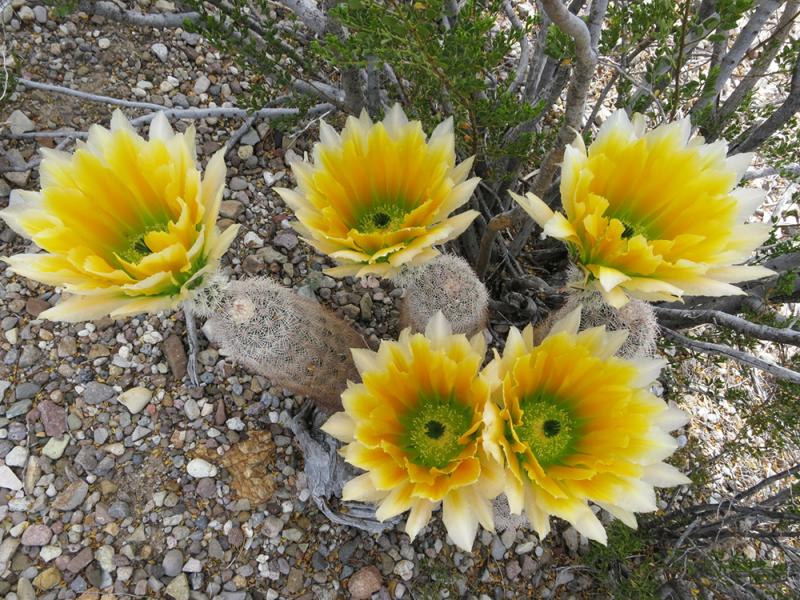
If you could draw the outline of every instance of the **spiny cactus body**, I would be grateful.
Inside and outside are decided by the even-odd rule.
[[[349,349],[364,347],[363,339],[349,324],[315,302],[265,278],[255,278],[230,283],[226,289],[227,297],[221,308],[211,319],[209,328],[215,341],[234,359],[256,372],[263,375],[276,385],[311,398],[323,409],[333,411],[342,409],[340,394],[346,388],[347,380],[358,380],[358,375]]]
[[[609,306],[597,291],[576,290],[568,295],[566,304],[548,319],[549,323],[553,323],[579,306],[583,306],[581,317],[581,330],[604,325],[609,332],[624,329],[629,331],[626,341],[616,354],[624,358],[643,358],[655,356],[658,326],[654,312],[650,304],[646,302],[632,299],[624,306],[618,309]]]
[[[188,308],[194,313],[202,317],[208,318],[218,313],[221,309],[227,297],[227,291],[228,282],[227,278],[220,273],[216,273],[205,276],[206,279],[201,288],[196,291],[189,302]]]
[[[424,331],[429,319],[440,310],[452,326],[453,332],[473,335],[485,328],[488,311],[488,291],[465,260],[454,255],[442,255],[423,265],[409,268],[395,278],[395,284],[405,288],[405,294],[401,308],[400,320],[402,327],[410,327],[416,332]]]

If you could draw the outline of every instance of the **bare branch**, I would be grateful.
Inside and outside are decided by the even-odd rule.
[[[367,75],[366,98],[367,110],[374,119],[378,118],[382,108],[381,95],[381,82],[384,71],[377,58],[371,56],[367,60]]]
[[[603,21],[609,0],[593,0],[590,11],[588,28],[583,20],[570,12],[560,0],[541,0],[545,10],[556,26],[572,37],[575,44],[577,61],[568,89],[564,117],[555,145],[544,159],[533,185],[533,192],[540,196],[551,184],[565,147],[581,129],[588,92],[597,62],[597,44],[600,30],[597,24]],[[523,225],[509,250],[511,257],[518,255],[534,228],[533,220],[527,220]],[[525,212],[520,210],[516,213],[521,219]]]
[[[38,131],[21,133],[17,134],[11,133],[6,133],[0,134],[0,139],[20,140],[33,139],[41,139],[64,138],[72,139],[79,138],[83,138],[87,137],[88,133],[83,131],[63,130],[55,130],[53,131]]]
[[[513,81],[509,87],[509,92],[513,93],[517,91],[525,80],[530,61],[530,45],[523,23],[519,18],[514,8],[511,4],[510,0],[503,0],[503,8],[513,27],[521,31],[522,35],[520,42],[520,56]]]
[[[160,29],[180,27],[186,22],[197,22],[201,15],[197,12],[171,13],[159,13],[149,14],[134,10],[126,10],[109,1],[104,0],[96,2],[80,1],[77,6],[78,10],[91,15],[101,16],[114,21],[140,26]]]
[[[754,150],[792,118],[800,109],[800,53],[794,65],[789,94],[781,106],[777,109],[761,124],[744,132],[731,148],[731,153],[747,152]]]
[[[764,479],[757,484],[736,495],[736,500],[742,500],[755,494],[764,488],[778,481],[794,475],[800,474],[800,464],[795,464],[795,465],[785,470]]]
[[[240,141],[252,127],[256,119],[256,116],[250,116],[245,121],[231,136],[226,143],[226,150],[225,154],[226,158],[231,155],[233,151]]]
[[[714,13],[716,0],[702,0],[696,14],[694,25],[683,46],[676,50],[686,58],[684,62],[689,59],[696,48],[704,38],[708,35],[709,31],[705,29],[703,23]],[[651,81],[655,82],[653,85],[653,91],[662,91],[668,84],[668,79],[663,77],[672,67],[673,62],[670,60],[665,61],[661,61],[651,76]],[[645,90],[640,90],[632,95],[629,106],[637,105]]]
[[[800,0],[789,0],[770,38],[767,42],[767,47],[756,59],[748,72],[742,79],[718,111],[717,118],[719,122],[723,121],[739,107],[747,95],[764,75],[783,44],[791,32],[793,24],[800,10]]]
[[[705,353],[721,355],[764,371],[780,379],[793,383],[800,384],[800,373],[794,371],[728,346],[693,339],[682,335],[668,328],[662,326],[661,329],[665,336],[688,347]]]
[[[648,94],[656,104],[657,109],[661,118],[662,122],[666,121],[667,117],[662,104],[659,98],[653,91],[652,87],[643,81],[639,81],[628,73],[623,67],[608,57],[602,56],[599,59],[599,63],[610,66],[620,75],[632,83],[637,87],[637,91],[640,90]]]
[[[346,111],[352,114],[357,115],[365,105],[364,88],[361,71],[358,67],[350,66],[341,68],[341,86],[344,92],[344,103]],[[340,22],[332,16],[326,14],[323,32],[326,34],[331,34],[341,39],[345,39],[347,34]],[[342,0],[323,0],[323,6],[326,12],[342,2]]]
[[[787,328],[777,328],[753,323],[740,317],[716,310],[692,310],[661,307],[654,307],[656,315],[667,321],[673,327],[680,327],[693,326],[706,323],[726,327],[741,333],[752,336],[758,339],[800,346],[800,331]],[[676,322],[681,324],[676,326]]]
[[[308,27],[317,35],[322,35],[327,32],[328,20],[323,12],[314,3],[307,0],[278,0],[278,2],[290,10]]]
[[[21,77],[17,83],[23,87],[71,96],[87,101],[138,109],[146,109],[152,112],[131,121],[137,125],[146,123],[153,119],[158,112],[162,112],[171,117],[184,119],[219,118],[235,118],[246,119],[252,116],[259,118],[274,118],[297,115],[300,111],[295,108],[265,108],[252,112],[240,108],[226,107],[192,108],[187,109],[177,108],[167,108],[157,104],[146,102],[131,101],[95,94],[73,89],[58,85],[32,81]],[[319,104],[309,109],[309,114],[316,114],[335,108],[329,104]]]
[[[745,172],[742,181],[750,181],[774,175],[779,175],[784,173],[790,177],[800,178],[800,163],[791,163],[793,164],[786,165],[780,169],[773,167],[766,167],[759,169],[751,169]]]
[[[783,0],[760,0],[752,16],[742,29],[730,49],[722,58],[717,75],[713,80],[713,89],[705,91],[692,108],[691,113],[696,114],[710,104],[721,92],[733,73],[734,69],[740,64],[748,50],[768,19],[780,6]]]
[[[108,96],[95,94],[73,89],[58,85],[34,81],[24,78],[19,78],[16,83],[22,87],[66,95],[74,97],[91,102],[95,102],[130,108],[136,108],[152,110],[162,110],[164,107],[154,103],[124,100],[115,98]]]
[[[550,19],[541,6],[541,0],[538,0],[536,4],[541,14],[540,27],[534,39],[532,56],[533,60],[528,72],[523,96],[527,102],[532,103],[540,86],[540,80],[546,63],[548,58],[544,51],[548,30],[551,23]]]

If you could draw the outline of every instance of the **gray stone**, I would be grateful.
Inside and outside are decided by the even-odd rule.
[[[372,298],[369,293],[365,293],[362,297],[359,304],[361,314],[361,318],[366,321],[371,321],[373,314],[373,302]]]
[[[5,465],[0,465],[0,489],[6,489],[14,491],[20,490],[23,486],[22,483],[9,467]],[[1,569],[0,574],[2,574]]]
[[[69,435],[66,434],[61,437],[51,437],[42,449],[42,455],[47,457],[54,461],[59,459],[63,454],[71,439]]]
[[[41,524],[34,524],[26,528],[21,537],[21,543],[26,546],[43,546],[49,543],[53,535],[51,530],[48,526]]]
[[[16,387],[15,392],[15,397],[17,400],[21,400],[34,398],[40,389],[39,385],[33,382],[23,382]]]
[[[285,249],[290,251],[295,248],[298,244],[298,239],[297,235],[290,231],[282,231],[276,235],[273,241],[274,245]]]
[[[34,7],[33,6],[33,11],[36,21],[41,24],[45,24],[48,18],[47,11],[47,7],[39,5]]]
[[[258,250],[255,255],[261,258],[266,263],[278,263],[283,264],[288,261],[288,257],[284,254],[276,250],[270,246]]]
[[[65,408],[56,404],[46,398],[38,404],[37,408],[39,412],[41,421],[44,426],[46,434],[51,437],[59,437],[67,431],[67,424]]]
[[[521,573],[521,568],[518,561],[516,559],[509,561],[506,565],[506,575],[511,581],[515,581]]]
[[[91,548],[84,548],[74,556],[70,560],[66,565],[66,570],[72,573],[77,573],[81,571],[93,561],[93,553]]]
[[[563,534],[563,538],[568,548],[573,554],[577,553],[578,548],[579,544],[579,536],[577,531],[573,527],[569,527]]]
[[[397,575],[401,577],[405,581],[409,581],[413,576],[414,569],[414,565],[411,561],[407,560],[402,560],[397,562],[394,568],[393,572]]]
[[[152,430],[148,428],[143,426],[137,425],[131,435],[131,440],[135,442],[140,440],[148,436],[152,433]]]
[[[42,351],[37,347],[32,345],[28,345],[23,348],[18,364],[22,368],[29,368],[35,365],[39,361],[42,356]]]
[[[275,516],[268,516],[264,521],[264,531],[269,538],[276,538],[282,531],[284,526],[284,522],[279,518]]]
[[[201,497],[209,499],[215,497],[216,493],[216,484],[214,479],[210,478],[202,478],[198,483],[196,489],[196,493]]]
[[[118,402],[126,407],[132,415],[140,412],[145,408],[152,398],[153,394],[152,391],[144,387],[135,387],[125,391],[118,396]]]
[[[248,185],[246,180],[240,177],[233,177],[229,184],[231,191],[239,191],[247,189]]]
[[[31,22],[35,20],[35,16],[32,9],[28,5],[24,5],[19,8],[18,13],[17,13],[21,21],[26,22]]]
[[[7,536],[0,544],[0,575],[4,574],[10,563],[12,558],[20,544],[20,539]]]
[[[52,508],[62,511],[68,511],[73,510],[79,506],[85,499],[88,493],[89,487],[88,483],[82,480],[78,480],[70,484],[58,494],[51,504]]]
[[[212,82],[205,75],[201,75],[196,81],[193,88],[195,94],[199,95],[205,93],[209,88]]]
[[[14,110],[6,121],[11,133],[17,135],[33,131],[35,129],[35,125],[21,110]],[[22,7],[26,8],[30,11],[30,7]],[[34,15],[31,11],[31,17]]]
[[[114,549],[109,545],[103,545],[95,551],[95,558],[102,569],[107,572],[113,572],[115,569],[115,565],[113,561],[114,553]]]
[[[17,596],[18,600],[36,600],[36,595],[30,580],[22,576],[17,583]],[[35,8],[43,8],[38,6]]]
[[[168,55],[168,50],[167,46],[162,43],[155,43],[151,45],[151,50],[156,57],[163,63],[167,61]]]
[[[111,504],[108,511],[109,515],[115,519],[122,519],[127,518],[130,514],[130,509],[127,503],[122,501],[116,501]]]
[[[383,584],[383,579],[381,574],[377,567],[373,566],[368,566],[361,569],[352,575],[348,584],[348,589],[353,600],[368,600],[374,593],[378,592]]]
[[[244,212],[245,208],[244,204],[243,204],[237,200],[223,200],[220,205],[220,209],[219,213],[221,217],[236,220]]]
[[[200,417],[201,412],[198,403],[193,398],[189,398],[184,404],[183,408],[186,415],[190,420],[194,420]]]
[[[247,145],[253,145],[257,144],[260,140],[260,136],[255,128],[250,128],[241,139],[240,143]]]
[[[186,352],[180,337],[176,334],[172,334],[165,339],[163,344],[163,348],[170,370],[175,378],[180,380],[186,375],[188,362]]]
[[[176,577],[181,573],[184,562],[183,553],[177,549],[172,549],[167,551],[162,560],[162,565],[165,575],[172,577]]]
[[[197,573],[202,572],[203,564],[196,558],[192,557],[187,560],[183,567],[183,572],[190,573]]]
[[[536,544],[534,541],[529,541],[518,545],[515,549],[516,554],[520,555],[529,553],[533,550]]]
[[[23,467],[27,461],[29,453],[27,448],[23,446],[15,446],[8,452],[4,458],[6,465],[10,467]]]
[[[88,404],[95,405],[111,399],[115,394],[114,390],[109,386],[99,382],[93,381],[88,383],[85,387],[83,394],[84,401]]]
[[[74,462],[81,467],[88,473],[93,471],[98,465],[95,450],[90,446],[82,446],[74,459]]]
[[[16,402],[9,407],[6,411],[5,415],[8,419],[12,419],[16,417],[20,416],[24,414],[29,410],[32,405],[32,401],[29,399],[24,399]]]

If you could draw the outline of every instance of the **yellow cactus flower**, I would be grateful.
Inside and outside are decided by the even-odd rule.
[[[684,295],[717,296],[744,294],[734,283],[764,277],[773,273],[761,266],[740,266],[769,235],[769,224],[742,224],[764,199],[762,191],[736,187],[753,155],[741,154],[726,158],[727,145],[723,140],[706,145],[702,137],[692,137],[689,118],[645,132],[645,118],[635,114],[632,123],[621,109],[606,121],[588,150],[579,134],[565,151],[561,179],[561,197],[566,216],[554,212],[535,195],[511,195],[549,235],[567,242],[586,277],[586,285],[597,288],[609,304],[619,309],[631,296],[650,301],[676,301]]]
[[[469,339],[463,334],[452,334],[450,326],[440,312],[430,320],[424,334],[411,334],[410,329],[403,330],[398,341],[383,341],[377,352],[355,349],[351,350],[363,383],[351,384],[342,395],[344,410],[333,415],[322,429],[347,444],[340,451],[347,462],[367,472],[344,484],[343,499],[378,503],[376,518],[384,520],[410,510],[405,532],[413,539],[429,520],[433,510],[443,504],[443,521],[452,540],[465,551],[471,549],[479,522],[487,529],[494,529],[491,501],[502,489],[502,466],[486,455],[481,446],[482,414],[491,392],[488,381],[479,373],[487,345],[481,333]]]
[[[677,441],[667,433],[685,424],[688,415],[665,404],[647,390],[664,363],[656,360],[626,360],[613,356],[626,338],[626,331],[607,332],[603,326],[579,332],[580,306],[555,324],[541,344],[534,347],[532,327],[528,327],[521,333],[512,327],[502,357],[498,356],[487,368],[501,383],[486,407],[484,441],[486,451],[506,465],[505,492],[513,514],[524,512],[541,538],[550,531],[550,515],[561,517],[586,537],[606,544],[606,531],[588,503],[593,502],[629,526],[636,527],[635,512],[653,511],[657,509],[654,488],[690,483],[677,469],[663,462],[677,447]]]
[[[148,141],[139,136],[119,110],[113,114],[110,131],[98,125],[91,126],[87,142],[80,142],[72,155],[44,148],[40,170],[41,192],[20,192],[21,201],[0,212],[0,216],[19,234],[28,237],[46,252],[15,255],[4,259],[15,273],[43,283],[62,287],[70,296],[39,315],[51,320],[76,322],[109,315],[113,317],[171,309],[192,296],[216,270],[220,259],[235,237],[238,226],[233,224],[220,234],[215,226],[225,182],[224,149],[210,159],[203,180],[196,164],[195,132],[192,126],[184,133],[174,133],[162,112],[151,123]]]
[[[468,201],[480,178],[467,179],[472,163],[472,157],[456,166],[452,117],[441,123],[427,142],[420,121],[409,121],[399,105],[394,105],[383,121],[374,124],[365,111],[359,118],[349,117],[341,135],[323,121],[320,126],[321,141],[313,147],[313,164],[297,160],[290,165],[298,183],[297,189],[274,188],[298,218],[294,226],[308,243],[337,261],[340,265],[325,271],[334,276],[363,276],[368,274],[389,277],[403,264],[422,264],[440,253],[432,248],[453,239],[466,229],[478,214],[474,209],[449,216]]]

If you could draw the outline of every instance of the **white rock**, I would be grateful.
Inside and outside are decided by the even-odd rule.
[[[183,572],[190,573],[198,573],[202,571],[202,563],[196,558],[191,558],[187,561],[183,567]]]
[[[23,6],[19,9],[18,14],[19,18],[24,22],[31,22],[35,20],[35,15],[33,11],[29,6]]]
[[[59,546],[47,545],[43,546],[40,552],[40,557],[44,562],[48,562],[58,557],[62,554],[62,550]]]
[[[245,429],[245,424],[239,417],[234,417],[227,420],[226,424],[228,428],[234,431],[241,431]]]
[[[2,465],[0,468],[0,488],[16,491],[22,489],[22,483],[19,479],[8,466]]]
[[[262,238],[252,231],[248,231],[245,235],[243,239],[245,245],[250,248],[260,248],[264,246],[264,242]]]
[[[164,44],[160,43],[155,43],[151,46],[151,50],[156,57],[162,62],[166,62],[168,54],[168,48]]]
[[[98,40],[98,47],[101,49],[106,49],[110,47],[111,43],[111,41],[107,38],[103,37]]]
[[[33,131],[35,127],[34,123],[20,110],[16,110],[11,113],[6,122],[12,134],[17,135]]]
[[[26,463],[29,452],[24,446],[16,446],[5,456],[5,462],[8,467],[23,467]]]
[[[192,477],[196,478],[215,477],[218,471],[216,466],[202,459],[197,458],[190,460],[187,466],[187,471]]]
[[[47,8],[43,6],[33,6],[33,11],[36,21],[41,24],[46,24],[48,17]]]
[[[200,415],[200,409],[197,402],[193,398],[189,398],[184,404],[184,411],[187,417],[191,420],[197,419]]]
[[[69,442],[70,436],[65,434],[61,438],[51,437],[42,449],[42,454],[53,460],[59,459],[63,454]]]
[[[126,407],[130,413],[135,414],[141,412],[150,401],[153,395],[151,391],[143,387],[134,387],[124,392],[118,396],[118,401]]]
[[[95,551],[94,557],[103,570],[107,572],[111,572],[115,570],[115,566],[113,562],[114,550],[110,545],[103,545]]]
[[[196,81],[194,85],[194,90],[195,94],[199,95],[205,93],[209,88],[212,82],[205,75],[201,75]]]

